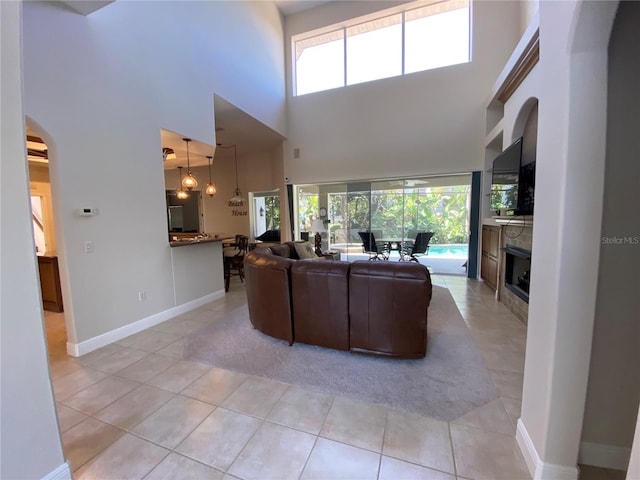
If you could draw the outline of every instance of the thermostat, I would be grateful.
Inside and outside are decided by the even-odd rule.
[[[86,208],[81,208],[77,210],[78,215],[83,216],[93,216],[98,214],[98,210],[96,208],[84,207]]]

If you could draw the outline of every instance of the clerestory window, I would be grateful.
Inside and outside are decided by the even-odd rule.
[[[470,61],[470,0],[422,1],[402,5],[402,10],[394,9],[355,19],[340,25],[334,25],[320,30],[297,35],[292,38],[294,57],[295,95],[301,95],[379,79],[468,62]]]

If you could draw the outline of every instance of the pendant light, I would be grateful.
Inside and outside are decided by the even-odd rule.
[[[245,200],[242,196],[241,192],[238,185],[238,177],[237,154],[237,148],[236,144],[233,144],[232,147],[234,150],[234,156],[236,175],[236,188],[234,192],[234,196],[228,201],[228,206],[233,207],[243,207],[245,204]],[[231,148],[230,146],[226,148]]]
[[[209,182],[206,187],[205,192],[211,197],[212,197],[216,194],[217,190],[215,185],[212,181],[211,177],[211,173],[212,161],[213,157],[211,156],[207,156],[208,161],[209,175]]]
[[[182,175],[182,168],[184,167],[179,166],[178,168],[177,166],[179,173],[179,188],[176,192],[176,194],[177,198],[182,200],[187,199],[189,195],[187,191],[183,190],[182,186],[183,182]]]
[[[198,185],[197,181],[190,171],[189,154],[189,142],[191,142],[191,138],[183,138],[186,144],[187,154],[187,175],[183,178],[181,183],[183,187],[190,191]]]

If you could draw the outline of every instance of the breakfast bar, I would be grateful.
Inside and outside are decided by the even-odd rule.
[[[222,244],[220,236],[198,236],[191,238],[178,238],[169,242],[170,249],[175,301],[176,306],[201,299],[212,300],[224,291]]]

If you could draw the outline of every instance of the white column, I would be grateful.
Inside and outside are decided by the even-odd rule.
[[[522,408],[517,437],[534,479],[577,479],[576,463],[580,441],[589,368],[597,286],[605,160],[607,44],[616,7],[615,2],[540,2],[541,79],[535,219],[531,292]]]

